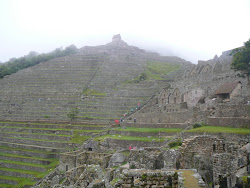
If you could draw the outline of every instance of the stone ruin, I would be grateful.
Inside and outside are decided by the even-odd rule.
[[[34,187],[45,187],[43,186],[59,188],[83,187],[94,188],[118,188],[141,187],[163,188],[167,187],[178,188],[185,188],[184,183],[185,178],[183,174],[187,171],[192,172],[194,181],[201,187],[205,187],[205,184],[201,177],[196,170],[180,170],[176,171],[175,166],[170,167],[165,165],[165,161],[171,161],[170,156],[176,158],[177,154],[173,155],[174,150],[168,151],[164,151],[159,148],[141,148],[137,149],[133,149],[129,151],[118,151],[112,155],[104,153],[100,153],[85,151],[76,151],[74,152],[61,154],[59,166],[45,178],[37,183]],[[129,153],[129,155],[125,156],[124,152]]]
[[[229,55],[231,51],[226,51],[219,57],[216,56],[214,59],[206,61],[199,61],[198,65],[192,66],[188,69],[186,69],[184,74],[178,77],[173,81],[171,82],[156,95],[145,104],[138,112],[134,113],[131,119],[136,119],[138,123],[144,123],[148,122],[153,123],[188,123],[202,122],[209,125],[226,126],[249,127],[250,123],[250,113],[247,101],[250,101],[250,91],[246,79],[237,76],[238,73],[233,71],[230,67],[232,56]]]
[[[223,186],[221,187],[234,187],[237,183],[239,177],[246,176],[250,174],[249,162],[250,160],[250,144],[247,142],[240,142],[240,144],[209,136],[197,136],[192,138],[184,140],[184,141],[180,149],[180,155],[178,161],[180,168],[194,168],[198,170],[202,177],[204,177],[207,182],[212,182],[215,187]]]
[[[192,123],[200,122],[210,125],[250,128],[249,88],[246,79],[237,77],[237,73],[230,69],[231,60],[230,51],[223,52],[220,57],[216,56],[212,59],[207,61],[199,61],[196,66],[177,57],[163,57],[155,53],[151,53],[129,45],[122,40],[120,35],[115,35],[110,43],[101,46],[93,47],[86,46],[80,49],[77,54],[68,57],[58,58],[24,70],[0,80],[3,92],[0,93],[1,118],[7,120],[46,121],[42,128],[49,126],[45,123],[61,120],[70,127],[67,121],[65,111],[79,107],[79,121],[90,119],[86,114],[91,109],[97,123],[102,123],[123,115],[117,111],[126,112],[130,106],[141,103],[140,109],[130,114],[120,126],[164,128],[177,128],[188,129]],[[180,150],[170,149],[166,150],[167,141],[162,142],[143,142],[127,140],[117,140],[109,138],[101,142],[89,140],[79,150],[60,154],[60,165],[43,179],[39,180],[35,187],[133,187],[184,187],[185,170],[189,170],[193,172],[199,186],[205,187],[204,181],[212,183],[216,187],[231,187],[241,184],[239,177],[249,175],[249,135],[238,136],[234,135],[215,134],[190,138],[190,134],[182,132],[174,136],[184,141]],[[153,81],[149,80],[128,84],[123,88],[125,82],[137,77],[139,73],[143,72],[148,61],[161,62],[167,62],[180,65],[180,69],[163,77],[164,80]],[[3,133],[2,141],[8,142],[28,144],[20,147],[29,148],[31,144],[42,144],[32,140],[33,137],[45,140],[56,139],[60,141],[69,141],[69,143],[54,142],[50,143],[42,141],[44,147],[46,152],[49,146],[56,148],[74,148],[80,145],[70,143],[70,136],[66,137],[46,135],[25,135],[27,139],[14,140],[16,135],[11,138],[4,138],[9,133]],[[88,90],[98,91],[101,97],[82,93]],[[128,151],[120,149],[128,148],[129,145],[139,145],[138,149]],[[100,133],[107,134],[116,134],[115,129]],[[150,137],[145,133],[135,133],[136,135]],[[164,133],[157,133],[157,137],[165,137]],[[73,130],[66,134],[73,135]],[[51,149],[57,152],[61,149]],[[52,154],[54,158],[58,154]],[[111,154],[114,148],[115,153]],[[55,70],[54,74],[50,73]]]

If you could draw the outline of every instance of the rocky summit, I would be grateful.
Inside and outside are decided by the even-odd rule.
[[[24,69],[0,79],[1,90],[0,95],[0,187],[52,187],[56,188],[91,187],[107,187],[111,188],[142,187],[162,188],[167,187],[191,188],[200,187],[249,187],[250,175],[250,88],[245,77],[237,77],[238,73],[231,69],[232,57],[231,50],[223,52],[221,56],[216,56],[212,59],[207,61],[199,61],[196,65],[175,56],[164,56],[132,46],[123,41],[121,35],[113,35],[112,41],[106,45],[96,46],[86,46],[77,50],[74,54],[45,61],[34,66]]]

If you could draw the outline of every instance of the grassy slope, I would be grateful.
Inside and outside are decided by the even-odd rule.
[[[225,133],[242,134],[250,134],[250,129],[242,128],[223,127],[213,126],[205,126],[197,128],[188,130],[184,131],[186,132],[190,132],[203,133],[205,132],[210,133]]]
[[[176,128],[142,128],[130,127],[125,128],[127,129],[118,128],[113,130],[120,131],[124,131],[139,132],[157,133],[159,132],[174,133],[178,133],[182,131],[182,129]]]

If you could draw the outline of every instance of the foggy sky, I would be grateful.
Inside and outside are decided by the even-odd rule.
[[[176,55],[191,62],[195,63],[199,60],[205,60],[213,58],[217,53],[218,57],[224,51],[241,46],[250,38],[250,0],[150,0],[73,0],[0,0],[0,61],[5,62],[14,57],[20,57],[26,55],[31,51],[35,51],[39,53],[45,53],[53,50],[59,47],[64,47],[74,44],[79,48],[85,46],[103,45],[111,41],[113,35],[119,33],[124,41],[131,45],[159,53],[163,55]]]

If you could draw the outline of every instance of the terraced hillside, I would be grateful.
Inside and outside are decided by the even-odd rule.
[[[74,150],[83,144],[82,143],[93,135],[105,129],[106,125],[84,124],[73,125],[69,124],[35,123],[13,122],[0,122],[0,187],[13,187],[17,186],[21,187],[33,185],[38,180],[42,178],[46,175],[58,165],[59,153]]]
[[[0,93],[0,141],[0,187],[28,187],[49,173],[58,163],[59,153],[73,150],[82,145],[84,141],[97,133],[106,129],[109,122],[122,117],[124,113],[134,109],[138,103],[142,105],[146,103],[157,93],[179,74],[183,73],[185,69],[190,63],[176,57],[163,57],[128,45],[119,38],[113,38],[112,42],[102,46],[81,48],[76,54],[54,59],[20,71],[12,75],[0,79],[1,88]],[[118,141],[124,139],[123,146],[129,140],[146,145],[156,137],[158,133],[141,133],[138,138],[132,132],[130,136],[118,130],[113,130],[112,135],[117,134]],[[163,139],[156,141],[153,145],[160,146]],[[93,123],[83,123],[90,119]],[[153,137],[150,139],[145,139],[148,135]],[[172,136],[176,132],[170,130]],[[99,135],[96,140],[102,139]],[[68,123],[71,119],[74,123]]]
[[[92,47],[85,47],[79,50],[76,54],[51,60],[29,68],[20,71],[12,75],[7,76],[0,80],[1,89],[0,94],[0,119],[5,120],[33,120],[37,121],[42,120],[70,120],[67,116],[73,108],[77,108],[79,113],[75,114],[79,122],[88,119],[100,121],[108,121],[119,118],[126,112],[137,105],[139,103],[143,104],[153,95],[160,91],[161,88],[168,84],[164,79],[173,79],[177,75],[172,74],[171,78],[167,78],[167,74],[160,72],[156,72],[152,67],[152,63],[156,62],[169,65],[172,72],[177,70],[180,75],[190,63],[176,57],[162,57],[157,54],[145,52],[146,51],[128,45],[121,40],[114,40],[110,43],[102,46]],[[147,73],[149,77],[141,79],[142,73]],[[147,66],[150,61],[151,67]]]

